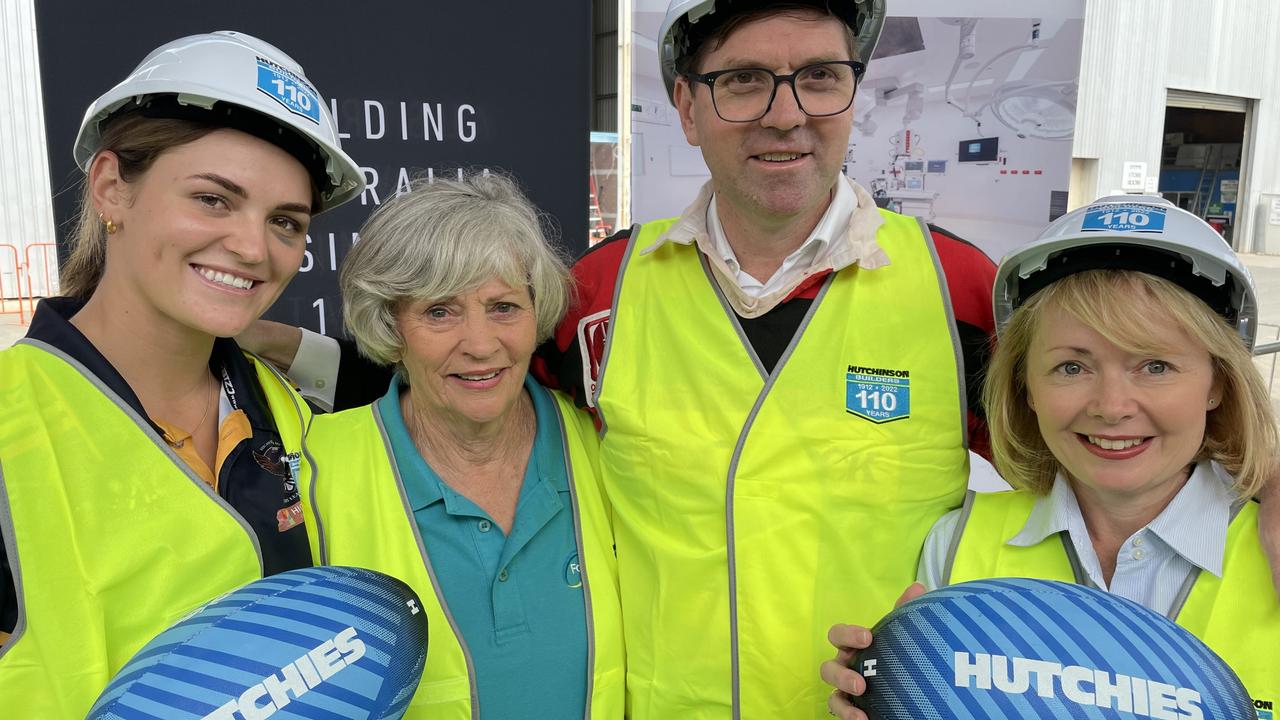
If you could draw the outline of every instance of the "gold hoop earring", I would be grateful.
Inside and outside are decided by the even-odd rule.
[[[99,213],[99,219],[103,222],[107,235],[113,235],[118,231],[119,227],[113,220],[107,219],[105,218],[103,213]]]

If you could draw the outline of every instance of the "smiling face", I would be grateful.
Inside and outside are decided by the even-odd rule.
[[[674,99],[688,143],[699,147],[712,175],[719,211],[745,219],[773,219],[812,216],[815,223],[827,206],[845,155],[853,120],[852,107],[837,115],[818,118],[807,117],[799,108],[789,85],[780,85],[768,114],[753,122],[731,123],[720,119],[713,105],[709,86],[692,86],[682,76],[675,83]],[[816,62],[850,59],[845,26],[838,19],[815,12],[796,11],[747,22],[729,34],[721,45],[705,55],[696,71],[702,73],[735,67],[760,67],[781,75]]]
[[[396,313],[396,325],[405,343],[401,361],[409,381],[413,407],[452,424],[477,426],[503,422],[519,398],[537,340],[537,326],[532,300],[526,287],[514,288],[497,279],[491,279],[477,288],[443,300],[409,302]]]
[[[238,334],[270,306],[298,270],[303,256],[311,203],[311,184],[306,170],[296,159],[276,146],[236,130],[222,129],[161,153],[149,169],[131,184],[120,177],[117,157],[103,152],[94,162],[90,177],[96,206],[121,229],[108,239],[106,268],[97,292],[105,292],[124,308],[136,308],[147,320],[172,323],[208,335],[226,337]]]
[[[1210,353],[1167,316],[1156,312],[1147,318],[1152,337],[1161,338],[1162,351],[1147,354],[1121,348],[1072,315],[1051,303],[1041,309],[1026,357],[1027,400],[1034,411],[1042,437],[1083,503],[1103,507],[1137,503],[1162,507],[1182,487],[1205,435],[1206,415],[1221,398]]]

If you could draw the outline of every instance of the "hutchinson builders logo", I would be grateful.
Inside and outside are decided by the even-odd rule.
[[[954,656],[954,685],[958,688],[968,688],[1012,694],[1022,694],[1032,691],[1045,698],[1059,698],[1082,706],[1103,708],[1161,720],[1204,720],[1200,693],[1196,690],[1148,679],[1080,666],[1064,665],[1052,661],[957,651]]]
[[[884,423],[908,418],[910,414],[910,376],[908,370],[868,367],[849,364],[846,377],[846,412],[876,423]]]

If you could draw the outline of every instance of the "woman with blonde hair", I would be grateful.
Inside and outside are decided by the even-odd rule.
[[[0,608],[0,704],[11,718],[81,718],[114,673],[145,643],[193,608],[259,577],[312,564],[297,484],[310,470],[303,439],[310,414],[293,389],[269,367],[242,353],[232,339],[270,306],[301,266],[310,217],[353,198],[363,185],[359,169],[343,152],[323,98],[293,59],[270,44],[242,33],[220,32],[181,38],[153,50],[131,74],[89,106],[73,152],[86,175],[80,226],[61,278],[64,296],[41,301],[25,338],[0,354],[0,528],[4,543]]]
[[[1200,219],[1157,197],[1109,197],[1057,219],[1036,241],[1011,253],[1000,265],[994,290],[999,341],[986,377],[985,400],[996,468],[1016,490],[1003,493],[969,493],[962,508],[941,518],[926,539],[918,576],[926,589],[987,577],[1033,577],[1085,584],[1123,596],[1169,618],[1200,638],[1232,667],[1254,698],[1280,698],[1280,604],[1270,589],[1270,572],[1257,531],[1258,497],[1274,472],[1278,435],[1270,397],[1251,359],[1257,324],[1257,299],[1251,275],[1219,235]],[[862,717],[843,694],[865,687],[853,671],[829,660],[822,676],[838,688],[830,705],[842,718]],[[845,648],[866,643],[852,636],[863,629],[840,626],[832,629],[832,643]]]

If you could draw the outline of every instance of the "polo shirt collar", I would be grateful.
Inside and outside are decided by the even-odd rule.
[[[387,393],[377,401],[377,409],[382,418],[398,462],[407,462],[419,466],[414,469],[419,475],[432,478],[433,482],[405,483],[405,489],[411,509],[417,511],[441,501],[448,503],[449,496],[458,496],[425,461],[413,443],[403,416],[400,401],[401,390],[406,387],[400,374],[396,373],[392,378]],[[553,399],[548,391],[527,374],[523,385],[533,400],[536,423],[536,431],[530,463],[535,464],[538,477],[551,490],[557,493],[569,493],[567,474],[564,470],[562,435]],[[522,496],[527,489],[522,487]]]
[[[136,394],[121,375],[89,340],[71,323],[71,319],[85,306],[86,300],[68,297],[54,297],[40,300],[25,337],[45,343],[64,353],[82,365],[141,417],[145,418],[158,435],[164,437],[164,430],[151,421]],[[209,361],[210,372],[223,381],[223,395],[232,399],[232,409],[243,409],[253,429],[274,434],[276,429],[256,379],[255,371],[232,338],[215,338]]]
[[[444,499],[444,490],[438,477],[421,456],[413,442],[401,409],[400,394],[405,385],[399,372],[392,376],[387,392],[376,403],[378,412],[382,419],[395,463],[416,466],[409,468],[401,468],[401,476],[409,475],[434,478],[433,482],[402,482],[411,509],[416,512]]]

